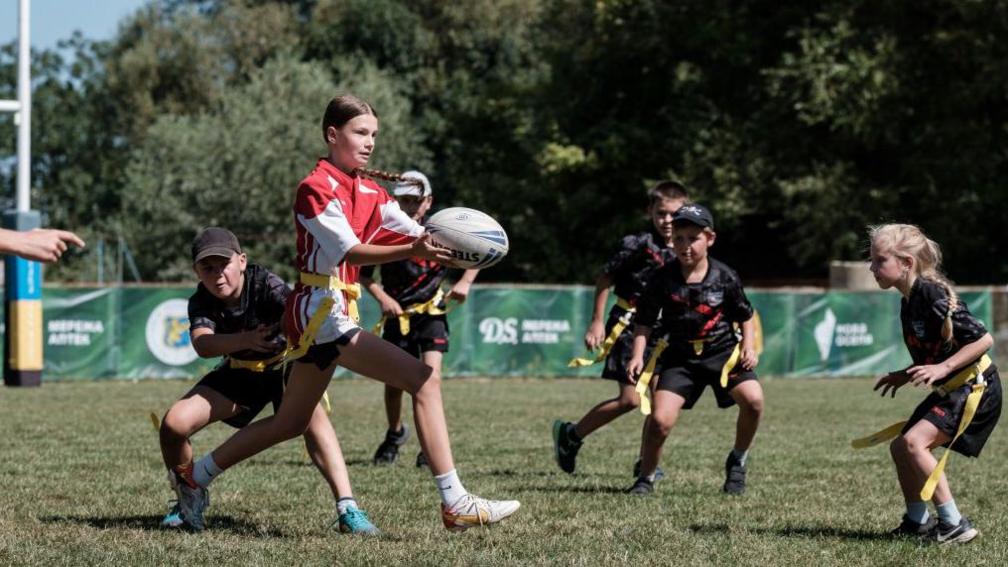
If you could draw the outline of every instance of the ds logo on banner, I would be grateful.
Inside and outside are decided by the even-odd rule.
[[[189,334],[188,303],[186,299],[171,299],[160,304],[151,312],[146,325],[146,341],[149,349],[154,356],[163,363],[174,366],[182,366],[193,362],[198,356],[192,347]]]
[[[496,317],[490,317],[482,320],[479,325],[479,330],[483,337],[483,342],[491,344],[518,344],[517,325],[518,323],[516,318],[501,319]]]

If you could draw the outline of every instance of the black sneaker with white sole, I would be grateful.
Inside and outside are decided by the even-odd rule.
[[[929,536],[938,524],[938,520],[932,516],[922,524],[912,521],[905,513],[900,524],[897,528],[890,531],[889,534],[894,537],[912,537],[921,538]]]
[[[397,460],[399,447],[406,443],[409,437],[410,432],[407,426],[403,424],[398,432],[387,431],[385,438],[378,448],[373,458],[373,462],[377,465],[388,464],[392,464]]]
[[[979,531],[973,527],[971,523],[964,515],[956,525],[939,521],[933,530],[931,534],[937,544],[966,543],[974,539],[979,535]]]
[[[644,496],[652,494],[655,490],[653,482],[645,477],[639,477],[635,482],[626,492],[631,495],[640,496]]]
[[[746,484],[746,467],[730,452],[725,462],[725,473],[726,477],[723,487],[723,491],[728,494],[736,495],[740,495],[745,492]]]
[[[556,420],[553,425],[552,432],[554,444],[554,454],[556,462],[563,471],[569,474],[573,474],[576,467],[576,460],[577,454],[582,445],[582,442],[572,440],[571,433],[574,426],[571,422],[564,422],[560,420]]]
[[[415,466],[418,468],[429,467],[429,462],[425,454],[422,451],[417,454],[415,462]]]
[[[633,470],[633,477],[638,479],[641,475],[641,465],[642,461],[639,457],[634,465]],[[654,481],[656,482],[665,479],[665,474],[662,468],[660,466],[655,469]]]

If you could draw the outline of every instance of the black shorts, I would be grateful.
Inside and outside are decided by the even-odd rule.
[[[284,376],[280,368],[264,372],[256,372],[246,369],[232,369],[225,363],[203,377],[196,385],[209,388],[219,393],[236,404],[240,409],[239,413],[222,421],[233,427],[241,428],[249,424],[262,410],[271,401],[275,412],[279,407],[284,392]]]
[[[632,354],[632,346],[634,330],[634,326],[632,321],[617,338],[605,359],[603,363],[602,378],[613,380],[623,384],[632,385],[628,378],[626,369]],[[615,308],[611,311],[605,327],[605,334],[603,338],[607,337],[625,311],[620,308]],[[659,329],[653,329],[644,353],[644,362],[647,363],[657,339],[663,334]]]
[[[350,330],[331,342],[312,344],[303,356],[299,358],[296,362],[309,363],[313,363],[322,371],[330,367],[335,360],[339,357],[340,352],[339,347],[347,345],[353,337],[362,330],[358,327]]]
[[[720,383],[722,369],[730,357],[734,347],[698,358],[683,356],[681,352],[666,352],[658,362],[661,368],[657,389],[673,392],[686,399],[682,409],[691,409],[700,397],[707,386],[712,388],[719,408],[726,408],[736,404],[729,392],[742,382],[758,379],[756,373],[751,370],[744,370],[739,362],[729,374],[727,388],[722,387]]]
[[[997,368],[992,365],[984,374],[987,385],[973,419],[961,436],[952,445],[951,450],[970,457],[978,457],[998,421],[1001,412],[1002,396],[1001,386]],[[906,433],[913,425],[923,419],[933,424],[940,431],[951,438],[955,437],[960,422],[967,397],[971,390],[971,385],[967,384],[945,396],[933,392],[919,404],[901,433]]]
[[[446,315],[415,314],[410,317],[410,329],[406,336],[401,335],[398,318],[389,318],[384,325],[382,338],[398,346],[417,358],[421,358],[421,353],[433,351],[445,353],[448,349],[449,330]]]

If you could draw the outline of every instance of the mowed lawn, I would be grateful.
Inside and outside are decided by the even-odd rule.
[[[373,467],[369,461],[384,432],[381,386],[375,382],[351,378],[330,385],[336,429],[341,438],[358,499],[385,535],[371,539],[341,535],[332,529],[334,502],[299,442],[284,443],[227,472],[214,483],[206,533],[194,534],[158,529],[170,495],[148,412],[162,411],[192,384],[180,381],[52,383],[36,389],[0,389],[0,565],[114,564],[283,565],[341,564],[514,565],[526,564],[745,565],[1004,565],[1008,560],[1008,437],[1002,424],[979,460],[953,456],[947,469],[960,507],[983,534],[968,546],[943,547],[889,539],[885,533],[899,522],[903,506],[886,446],[854,452],[848,441],[906,417],[924,392],[906,387],[893,401],[872,395],[870,380],[766,379],[767,412],[750,461],[750,490],[741,498],[720,494],[724,458],[733,438],[736,410],[717,411],[709,391],[694,410],[684,414],[667,444],[663,465],[668,475],[652,497],[632,497],[621,492],[631,484],[631,467],[637,455],[642,416],[634,412],[592,436],[582,449],[575,477],[560,472],[553,463],[550,425],[555,418],[574,419],[616,389],[613,383],[586,379],[457,379],[445,381],[444,392],[458,470],[468,489],[483,496],[521,499],[521,511],[502,525],[455,534],[441,528],[437,494],[428,472],[412,467],[418,444],[413,437],[395,467]],[[218,423],[195,437],[197,455],[223,440],[233,430]]]

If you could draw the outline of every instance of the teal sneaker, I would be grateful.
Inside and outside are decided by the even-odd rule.
[[[356,508],[351,508],[339,516],[337,521],[340,533],[361,534],[375,536],[380,535],[380,531],[370,520],[366,512]]]
[[[182,526],[184,522],[181,513],[181,509],[177,500],[169,501],[170,508],[169,512],[165,515],[160,524],[162,528],[178,528]]]

